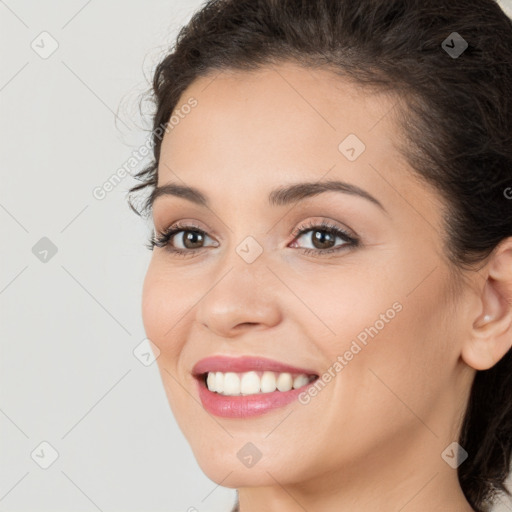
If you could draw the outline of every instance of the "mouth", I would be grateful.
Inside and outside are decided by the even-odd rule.
[[[249,357],[235,357],[217,356],[201,360],[194,367],[192,372],[198,383],[200,398],[204,408],[212,414],[225,417],[248,417],[267,412],[284,406],[292,402],[312,383],[318,379],[319,375],[310,369],[299,368],[268,359]]]
[[[319,376],[299,373],[264,371],[252,371],[241,373],[216,371],[218,372],[210,372],[200,375],[200,379],[204,382],[208,390],[226,396],[244,396],[277,392],[287,392],[293,389],[299,389],[315,380]]]

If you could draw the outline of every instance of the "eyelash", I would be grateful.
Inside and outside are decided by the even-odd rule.
[[[309,231],[324,231],[339,238],[343,239],[346,243],[340,246],[328,249],[321,249],[299,248],[305,254],[311,254],[323,256],[327,254],[340,251],[351,247],[353,248],[359,245],[359,240],[337,226],[324,221],[319,223],[313,221],[297,228],[292,233],[293,241]],[[172,247],[169,243],[170,239],[176,234],[182,232],[195,232],[200,234],[204,237],[209,236],[206,232],[198,227],[193,225],[183,225],[177,223],[157,235],[150,238],[147,247],[150,251],[155,247],[165,248],[174,255],[184,257],[193,255],[199,251],[206,249],[206,247],[185,250]]]

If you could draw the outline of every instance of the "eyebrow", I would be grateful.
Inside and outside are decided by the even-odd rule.
[[[326,181],[324,182],[309,182],[297,183],[272,190],[268,197],[269,204],[272,206],[284,206],[323,193],[331,191],[344,193],[361,197],[373,203],[386,212],[387,212],[382,203],[366,191],[355,185],[341,181]],[[209,207],[209,202],[206,196],[196,188],[177,184],[170,183],[165,185],[155,187],[148,199],[147,203],[151,208],[157,197],[169,195],[182,198],[190,201],[200,206]]]

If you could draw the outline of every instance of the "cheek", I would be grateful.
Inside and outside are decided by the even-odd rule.
[[[428,413],[447,384],[457,358],[456,345],[450,333],[449,296],[447,286],[448,277],[440,269],[417,287],[423,276],[431,270],[427,264],[424,272],[395,263],[384,268],[373,268],[371,272],[344,272],[342,276],[327,283],[319,273],[307,295],[309,303],[315,305],[315,312],[329,329],[325,328],[313,316],[309,326],[316,325],[319,330],[311,338],[326,357],[326,372],[330,371],[332,384],[327,384],[336,395],[334,403],[348,404],[353,417],[367,418],[370,412],[388,414],[403,421],[410,419],[410,412],[403,406],[403,415],[399,413],[400,401],[418,406],[419,412]],[[335,423],[343,420],[332,418]]]
[[[153,259],[145,276],[142,293],[142,317],[145,331],[147,336],[159,349],[160,353],[156,361],[160,374],[163,386],[171,409],[181,428],[190,428],[190,416],[184,413],[189,406],[190,396],[178,382],[184,382],[185,376],[180,372],[179,363],[184,343],[179,341],[185,338],[180,331],[184,324],[177,321],[185,315],[183,300],[183,295],[176,287],[172,278],[166,275],[165,271]]]
[[[313,276],[303,272],[300,278],[295,278],[294,291],[309,306],[310,312],[305,311],[302,304],[297,305],[296,310],[301,313],[300,323],[308,329],[308,336],[330,360],[335,360],[337,356],[350,349],[352,341],[358,340],[362,346],[375,338],[381,338],[391,324],[399,322],[403,311],[400,289],[391,277],[389,268],[379,268],[373,262],[354,264],[348,261],[338,269],[329,267],[316,269]]]
[[[162,310],[168,304],[165,300],[164,289],[161,282],[156,277],[156,273],[151,262],[146,274],[143,285],[142,296],[142,319],[147,336],[159,346],[164,330]]]
[[[180,339],[178,332],[181,326],[179,320],[186,312],[184,303],[182,299],[183,296],[170,279],[166,278],[165,271],[161,271],[156,264],[152,261],[145,276],[142,293],[142,319],[147,337],[158,346],[161,352],[157,362],[163,361],[170,362],[180,352],[180,345],[175,341]]]

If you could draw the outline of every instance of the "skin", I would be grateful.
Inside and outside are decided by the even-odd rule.
[[[199,104],[163,137],[157,184],[176,183],[197,187],[210,201],[209,209],[175,196],[160,196],[153,204],[153,224],[158,233],[176,222],[192,221],[207,233],[201,251],[179,258],[164,248],[155,248],[143,285],[143,320],[147,335],[161,351],[157,361],[171,408],[205,475],[221,485],[239,489],[241,512],[349,511],[472,511],[459,486],[457,472],[444,461],[440,454],[457,438],[475,370],[491,368],[510,348],[512,289],[512,240],[508,238],[478,272],[468,272],[458,281],[442,244],[441,195],[417,179],[395,146],[401,135],[392,110],[397,98],[371,92],[322,70],[309,71],[288,62],[254,72],[218,72],[195,81],[180,98],[180,106],[193,96]],[[306,406],[296,402],[261,416],[245,420],[213,417],[202,408],[191,369],[198,360],[210,355],[259,356],[314,369],[320,375],[350,348],[352,341],[397,302],[403,307]],[[360,196],[329,191],[287,206],[269,206],[267,196],[274,188],[295,182],[341,180],[359,186],[381,202],[386,211]],[[292,229],[324,218],[358,236],[361,245],[325,255],[305,254],[301,248],[319,248],[312,239],[315,229],[294,239]],[[339,143],[352,132],[367,145],[365,151],[352,163],[338,149]],[[248,235],[254,237],[264,251],[249,265],[235,250]],[[237,457],[237,452],[250,441],[263,455],[255,465],[247,469]],[[174,244],[183,249],[183,233],[174,236]],[[338,247],[346,243],[338,237],[331,242]]]

